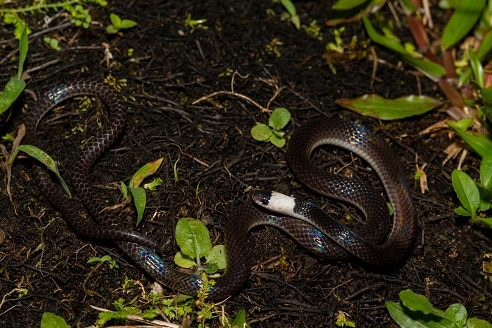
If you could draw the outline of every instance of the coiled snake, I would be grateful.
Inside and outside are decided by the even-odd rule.
[[[315,191],[353,204],[361,210],[366,219],[364,228],[357,232],[353,232],[309,202],[297,200],[277,193],[260,191],[252,193],[253,201],[267,210],[259,210],[258,206],[246,205],[236,206],[225,220],[224,233],[228,269],[207,291],[209,298],[223,298],[232,294],[243,286],[250,274],[250,260],[247,251],[247,234],[252,227],[267,224],[277,226],[295,238],[300,244],[314,252],[333,258],[343,258],[351,255],[371,264],[386,266],[399,262],[405,257],[412,245],[415,235],[415,210],[400,169],[400,164],[383,141],[379,140],[359,125],[332,117],[319,119],[297,128],[289,141],[287,161],[295,176],[307,186]],[[136,263],[158,281],[171,288],[187,294],[195,294],[205,285],[200,277],[174,270],[153,251],[160,248],[151,237],[121,228],[116,219],[106,212],[91,188],[88,177],[92,166],[97,159],[121,134],[125,124],[125,106],[119,95],[110,87],[100,82],[81,81],[53,88],[40,99],[26,117],[26,144],[39,145],[37,126],[45,114],[62,101],[78,95],[93,95],[101,99],[111,110],[110,120],[102,132],[88,140],[81,149],[72,169],[72,183],[83,207],[77,202],[68,198],[40,165],[33,163],[33,174],[39,189],[58,210],[75,232],[91,238],[110,238]],[[364,158],[376,171],[383,183],[394,210],[394,218],[389,233],[390,220],[387,207],[383,199],[362,182],[327,173],[313,164],[310,159],[311,151],[322,144],[330,144],[348,149]]]

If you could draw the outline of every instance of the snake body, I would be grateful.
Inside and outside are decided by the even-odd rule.
[[[257,191],[252,194],[254,203],[274,212],[266,212],[253,205],[242,205],[234,207],[224,224],[224,235],[228,268],[225,273],[211,287],[198,276],[173,269],[154,251],[160,247],[153,239],[140,233],[124,229],[103,207],[90,185],[89,173],[95,161],[121,134],[125,124],[125,113],[124,102],[112,88],[102,83],[90,81],[82,81],[53,88],[40,99],[26,118],[26,131],[27,143],[38,145],[37,126],[47,112],[65,100],[78,95],[93,95],[99,98],[109,107],[111,114],[109,122],[102,132],[87,141],[81,149],[72,169],[72,184],[83,206],[67,197],[40,165],[33,163],[33,174],[39,189],[59,211],[75,232],[90,238],[110,238],[137,264],[158,281],[172,289],[188,294],[195,294],[207,285],[207,297],[217,299],[226,297],[238,291],[250,277],[250,260],[247,250],[247,234],[251,228],[260,225],[274,225],[290,234],[303,246],[316,253],[329,257],[339,258],[353,255],[369,263],[379,265],[390,265],[402,260],[411,246],[415,235],[415,212],[410,195],[400,171],[400,165],[384,143],[356,124],[333,118],[320,120],[297,128],[289,142],[287,159],[291,169],[298,179],[315,191],[349,202],[360,208],[366,218],[365,227],[359,231],[353,232],[309,202],[294,199],[277,193]],[[365,184],[354,180],[330,175],[316,167],[310,160],[310,155],[314,148],[325,143],[330,143],[353,151],[365,159],[375,169],[382,181],[395,210],[394,221],[388,236],[389,215],[385,202]]]

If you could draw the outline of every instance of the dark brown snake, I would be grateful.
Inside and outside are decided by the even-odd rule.
[[[295,176],[308,187],[319,193],[348,202],[358,207],[365,216],[365,225],[356,234],[309,202],[294,199],[277,193],[260,191],[252,193],[253,202],[267,210],[259,210],[258,206],[246,205],[236,206],[225,221],[224,234],[228,269],[207,291],[209,298],[224,298],[238,291],[246,283],[250,273],[250,260],[247,251],[247,234],[252,227],[260,225],[274,225],[285,231],[305,247],[314,252],[332,258],[356,257],[370,264],[382,266],[389,266],[402,261],[413,244],[416,228],[416,213],[408,190],[401,172],[401,165],[384,142],[374,136],[357,124],[331,117],[318,119],[296,129],[289,141],[287,161]],[[89,139],[81,149],[72,169],[72,183],[83,206],[68,197],[41,166],[33,162],[33,173],[39,189],[59,211],[75,232],[90,238],[104,238],[113,240],[132,260],[149,273],[151,277],[172,289],[191,295],[196,294],[205,284],[199,276],[185,273],[173,269],[155,253],[160,246],[148,236],[122,228],[116,219],[105,211],[90,183],[89,174],[94,162],[121,134],[125,124],[126,111],[122,98],[110,87],[100,82],[82,81],[56,87],[45,94],[28,114],[26,120],[26,143],[38,146],[37,127],[43,116],[62,101],[78,95],[94,95],[103,101],[111,111],[111,117],[104,131]],[[385,201],[364,183],[325,172],[312,163],[310,157],[312,150],[323,144],[330,144],[348,149],[365,159],[376,171],[383,183],[394,210],[394,217],[392,225]]]

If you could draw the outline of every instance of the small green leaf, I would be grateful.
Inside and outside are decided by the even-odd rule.
[[[137,171],[133,176],[130,181],[129,186],[134,187],[139,187],[144,179],[153,174],[157,171],[162,163],[163,159],[164,158],[160,158],[156,160],[148,163],[147,163],[137,170]]]
[[[291,0],[281,0],[281,4],[282,4],[289,14],[290,16],[294,16],[298,13],[296,13],[296,8],[294,4]]]
[[[472,218],[475,218],[478,209],[480,205],[480,197],[478,188],[473,180],[465,172],[457,170],[453,170],[452,175],[452,184],[455,191],[460,201],[462,206],[471,214]]]
[[[111,13],[110,15],[110,19],[112,24],[116,29],[120,29],[121,23],[121,19],[117,14]]]
[[[120,185],[124,200],[125,199],[129,198],[128,197],[128,188],[124,182],[120,182]]]
[[[188,269],[193,267],[197,264],[191,258],[185,255],[181,252],[177,252],[174,257],[174,263],[180,267]]]
[[[45,312],[42,316],[40,327],[43,328],[70,328],[70,327],[63,318],[55,314],[49,312]]]
[[[106,30],[108,34],[114,34],[118,33],[119,30],[114,27],[113,25],[108,25],[110,26],[107,26]]]
[[[231,327],[248,328],[251,326],[247,323],[247,320],[246,313],[244,309],[242,309],[238,311],[232,323]]]
[[[466,209],[462,206],[460,206],[456,208],[455,207],[454,212],[458,215],[466,217],[470,217],[471,216],[471,212]]]
[[[461,304],[452,304],[446,310],[444,316],[447,319],[451,321],[457,325],[457,327],[464,327],[466,323],[468,314],[466,308]]]
[[[204,265],[204,270],[207,274],[212,275],[210,274],[215,274],[219,269],[217,264],[216,263],[212,263],[205,266]]]
[[[462,0],[458,2],[454,12],[445,27],[441,39],[441,47],[446,50],[452,47],[468,34],[477,22],[485,8],[486,0]]]
[[[19,64],[17,78],[20,79],[22,78],[22,74],[25,60],[27,55],[28,49],[28,28],[24,25],[19,42]]]
[[[286,142],[285,138],[281,137],[276,136],[278,135],[273,134],[272,135],[269,141],[275,146],[279,148],[281,148],[285,146]]]
[[[394,99],[387,99],[375,94],[369,94],[353,99],[343,98],[336,100],[337,104],[363,115],[384,120],[391,120],[400,119],[425,113],[441,105],[442,102],[432,97],[411,95]]]
[[[25,87],[25,81],[16,77],[12,77],[7,83],[4,88],[4,89],[0,94],[0,114],[1,114],[10,108],[10,107],[23,91]]]
[[[492,229],[492,218],[484,218],[478,217],[473,221],[477,221],[482,223],[486,225],[490,228]]]
[[[279,107],[274,109],[269,119],[269,126],[275,129],[276,130],[282,130],[289,122],[291,118],[291,114],[287,109],[282,107]]]
[[[128,29],[133,27],[137,25],[137,22],[136,22],[132,20],[127,19],[123,19],[121,22],[120,29]]]
[[[484,87],[484,76],[483,67],[478,57],[473,50],[471,46],[470,46],[468,50],[468,51],[470,58],[470,65],[472,69],[473,76],[479,87],[482,88]]]
[[[226,268],[227,262],[225,250],[225,246],[223,245],[215,245],[212,249],[211,251],[206,257],[207,262],[211,264],[216,264],[218,269],[222,270]]]
[[[136,210],[137,210],[137,220],[136,225],[138,226],[141,222],[143,218],[143,214],[145,210],[146,206],[146,192],[144,188],[140,187],[134,188],[136,187],[128,187],[132,195]]]
[[[389,301],[386,301],[385,304],[388,311],[393,320],[401,327],[424,327],[418,323],[418,321],[409,316],[407,313],[408,310],[404,308],[401,304]]]
[[[271,137],[273,133],[269,126],[265,125],[267,124],[257,122],[255,126],[251,129],[250,133],[253,138],[254,139],[258,141],[268,141]]]
[[[191,258],[196,259],[206,256],[212,251],[212,245],[208,231],[204,224],[200,221],[192,218],[180,218],[176,226],[175,237],[177,243],[180,248],[181,252]]]
[[[466,324],[466,328],[492,328],[492,324],[489,322],[481,319],[475,318],[469,318]]]
[[[483,157],[481,162],[480,169],[480,182],[482,186],[483,187],[487,189],[492,189],[492,155],[490,154]]]
[[[61,176],[57,168],[56,163],[49,155],[37,147],[30,145],[19,145],[18,150],[24,152],[37,160],[55,174],[60,182],[63,188],[71,199],[71,193],[67,185]]]

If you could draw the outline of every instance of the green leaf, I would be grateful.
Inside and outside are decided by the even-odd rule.
[[[492,155],[490,154],[483,157],[482,160],[480,167],[480,182],[482,186],[483,187],[487,189],[492,189]]]
[[[466,328],[492,328],[492,324],[491,323],[481,319],[475,318],[471,318],[467,320]]]
[[[251,129],[250,133],[253,138],[254,139],[258,141],[267,141],[272,137],[273,133],[269,126],[265,125],[267,124],[257,122],[255,126]]]
[[[55,314],[48,312],[44,312],[42,316],[40,327],[43,328],[70,328],[70,327],[63,318]]]
[[[332,9],[337,10],[350,10],[355,8],[365,3],[366,2],[370,3],[369,1],[365,0],[338,0],[332,7]]]
[[[484,88],[484,76],[483,67],[478,57],[473,50],[471,46],[470,46],[468,50],[468,51],[470,58],[470,64],[474,78],[480,88]]]
[[[176,226],[175,237],[177,243],[180,248],[181,252],[191,258],[198,259],[208,255],[212,249],[212,245],[208,231],[204,224],[200,221],[192,218],[180,218]]]
[[[492,105],[492,88],[488,87],[489,88],[481,88],[480,90],[480,94],[482,98],[484,103],[490,105]]]
[[[121,19],[117,14],[111,13],[110,15],[110,19],[112,24],[116,29],[120,29],[121,27]]]
[[[472,221],[477,221],[482,223],[486,225],[490,228],[492,229],[492,218],[485,218],[477,217]]]
[[[468,176],[465,172],[454,169],[452,173],[452,184],[455,191],[461,204],[466,210],[470,212],[472,218],[475,218],[478,209],[480,205],[480,197],[478,188],[472,178]]]
[[[45,166],[52,172],[56,175],[61,184],[63,188],[71,199],[71,193],[67,185],[61,176],[57,168],[56,163],[49,155],[37,147],[30,145],[20,145],[18,148],[19,151],[22,151],[39,161],[39,162]]]
[[[371,23],[367,17],[363,15],[362,17],[364,25],[369,36],[373,41],[388,48],[393,51],[402,56],[402,59],[407,62],[413,66],[418,70],[431,79],[435,81],[444,76],[445,76],[446,72],[443,66],[425,59],[416,58],[396,39],[379,34],[374,28]]]
[[[282,137],[276,136],[278,135],[273,134],[270,139],[269,141],[275,146],[279,148],[280,148],[284,147],[286,143],[286,139]]]
[[[218,268],[218,269],[222,270],[226,268],[227,262],[226,256],[225,247],[224,245],[215,245],[212,249],[210,253],[206,256],[207,263],[212,264],[216,264]]]
[[[289,122],[291,118],[291,114],[287,109],[282,107],[279,107],[274,109],[269,119],[269,126],[277,130],[282,130]]]
[[[466,323],[468,314],[466,308],[461,304],[452,304],[446,309],[444,317],[456,324],[459,327],[464,327]]]
[[[177,252],[174,257],[174,263],[180,267],[188,269],[193,267],[197,264],[193,261],[193,259],[185,255],[181,252]]]
[[[452,47],[468,34],[477,22],[485,8],[486,0],[462,0],[457,3],[455,10],[444,29],[441,39],[441,47],[446,50]]]
[[[129,186],[134,187],[139,187],[144,179],[151,175],[153,175],[159,168],[162,163],[163,159],[164,158],[160,158],[156,160],[148,163],[147,163],[137,170],[137,171],[132,177],[130,181]]]
[[[137,210],[137,220],[136,225],[138,226],[141,222],[143,218],[143,214],[145,210],[146,206],[146,192],[144,188],[140,187],[133,187],[129,186],[128,188],[130,191],[132,195],[136,210]]]
[[[417,311],[421,312],[425,314],[433,314],[441,316],[444,312],[438,309],[434,308],[431,302],[423,295],[418,294],[409,289],[400,291],[399,295],[402,302],[405,307],[413,311]]]
[[[133,27],[137,25],[137,22],[136,22],[132,20],[127,19],[123,19],[121,22],[120,29],[128,29]]]
[[[13,103],[19,96],[25,88],[25,81],[15,77],[12,77],[7,83],[4,88],[4,89],[0,94],[0,114],[6,111]]]
[[[107,26],[106,30],[108,34],[114,34],[118,33],[119,30],[114,27],[113,25],[108,25],[110,26]]]
[[[389,301],[386,301],[385,304],[393,320],[401,327],[413,327],[417,328],[422,327],[426,327],[421,324],[415,319],[411,317],[407,314],[408,310],[404,308],[401,304]]]
[[[448,125],[455,130],[458,135],[478,154],[482,157],[486,156],[490,153],[490,149],[492,149],[492,141],[489,136],[480,133],[474,132],[467,132],[463,130],[465,129],[460,128],[460,122],[468,119],[465,119],[458,122],[448,122]]]
[[[281,4],[282,4],[289,14],[290,16],[294,16],[298,13],[296,13],[296,8],[294,4],[291,0],[281,0]]]
[[[471,216],[471,212],[467,210],[462,206],[460,206],[456,208],[455,207],[454,212],[458,215],[466,217],[470,217]]]
[[[242,309],[238,311],[232,323],[231,327],[248,328],[250,327],[246,320],[247,320],[246,313],[244,309]]]
[[[27,55],[28,49],[28,28],[24,25],[19,42],[19,64],[17,78],[20,79],[22,78],[22,74],[25,60]]]
[[[387,99],[375,94],[369,94],[353,99],[343,98],[336,100],[337,104],[363,115],[384,120],[394,120],[422,114],[442,105],[442,102],[432,97],[411,95],[394,99]]]

